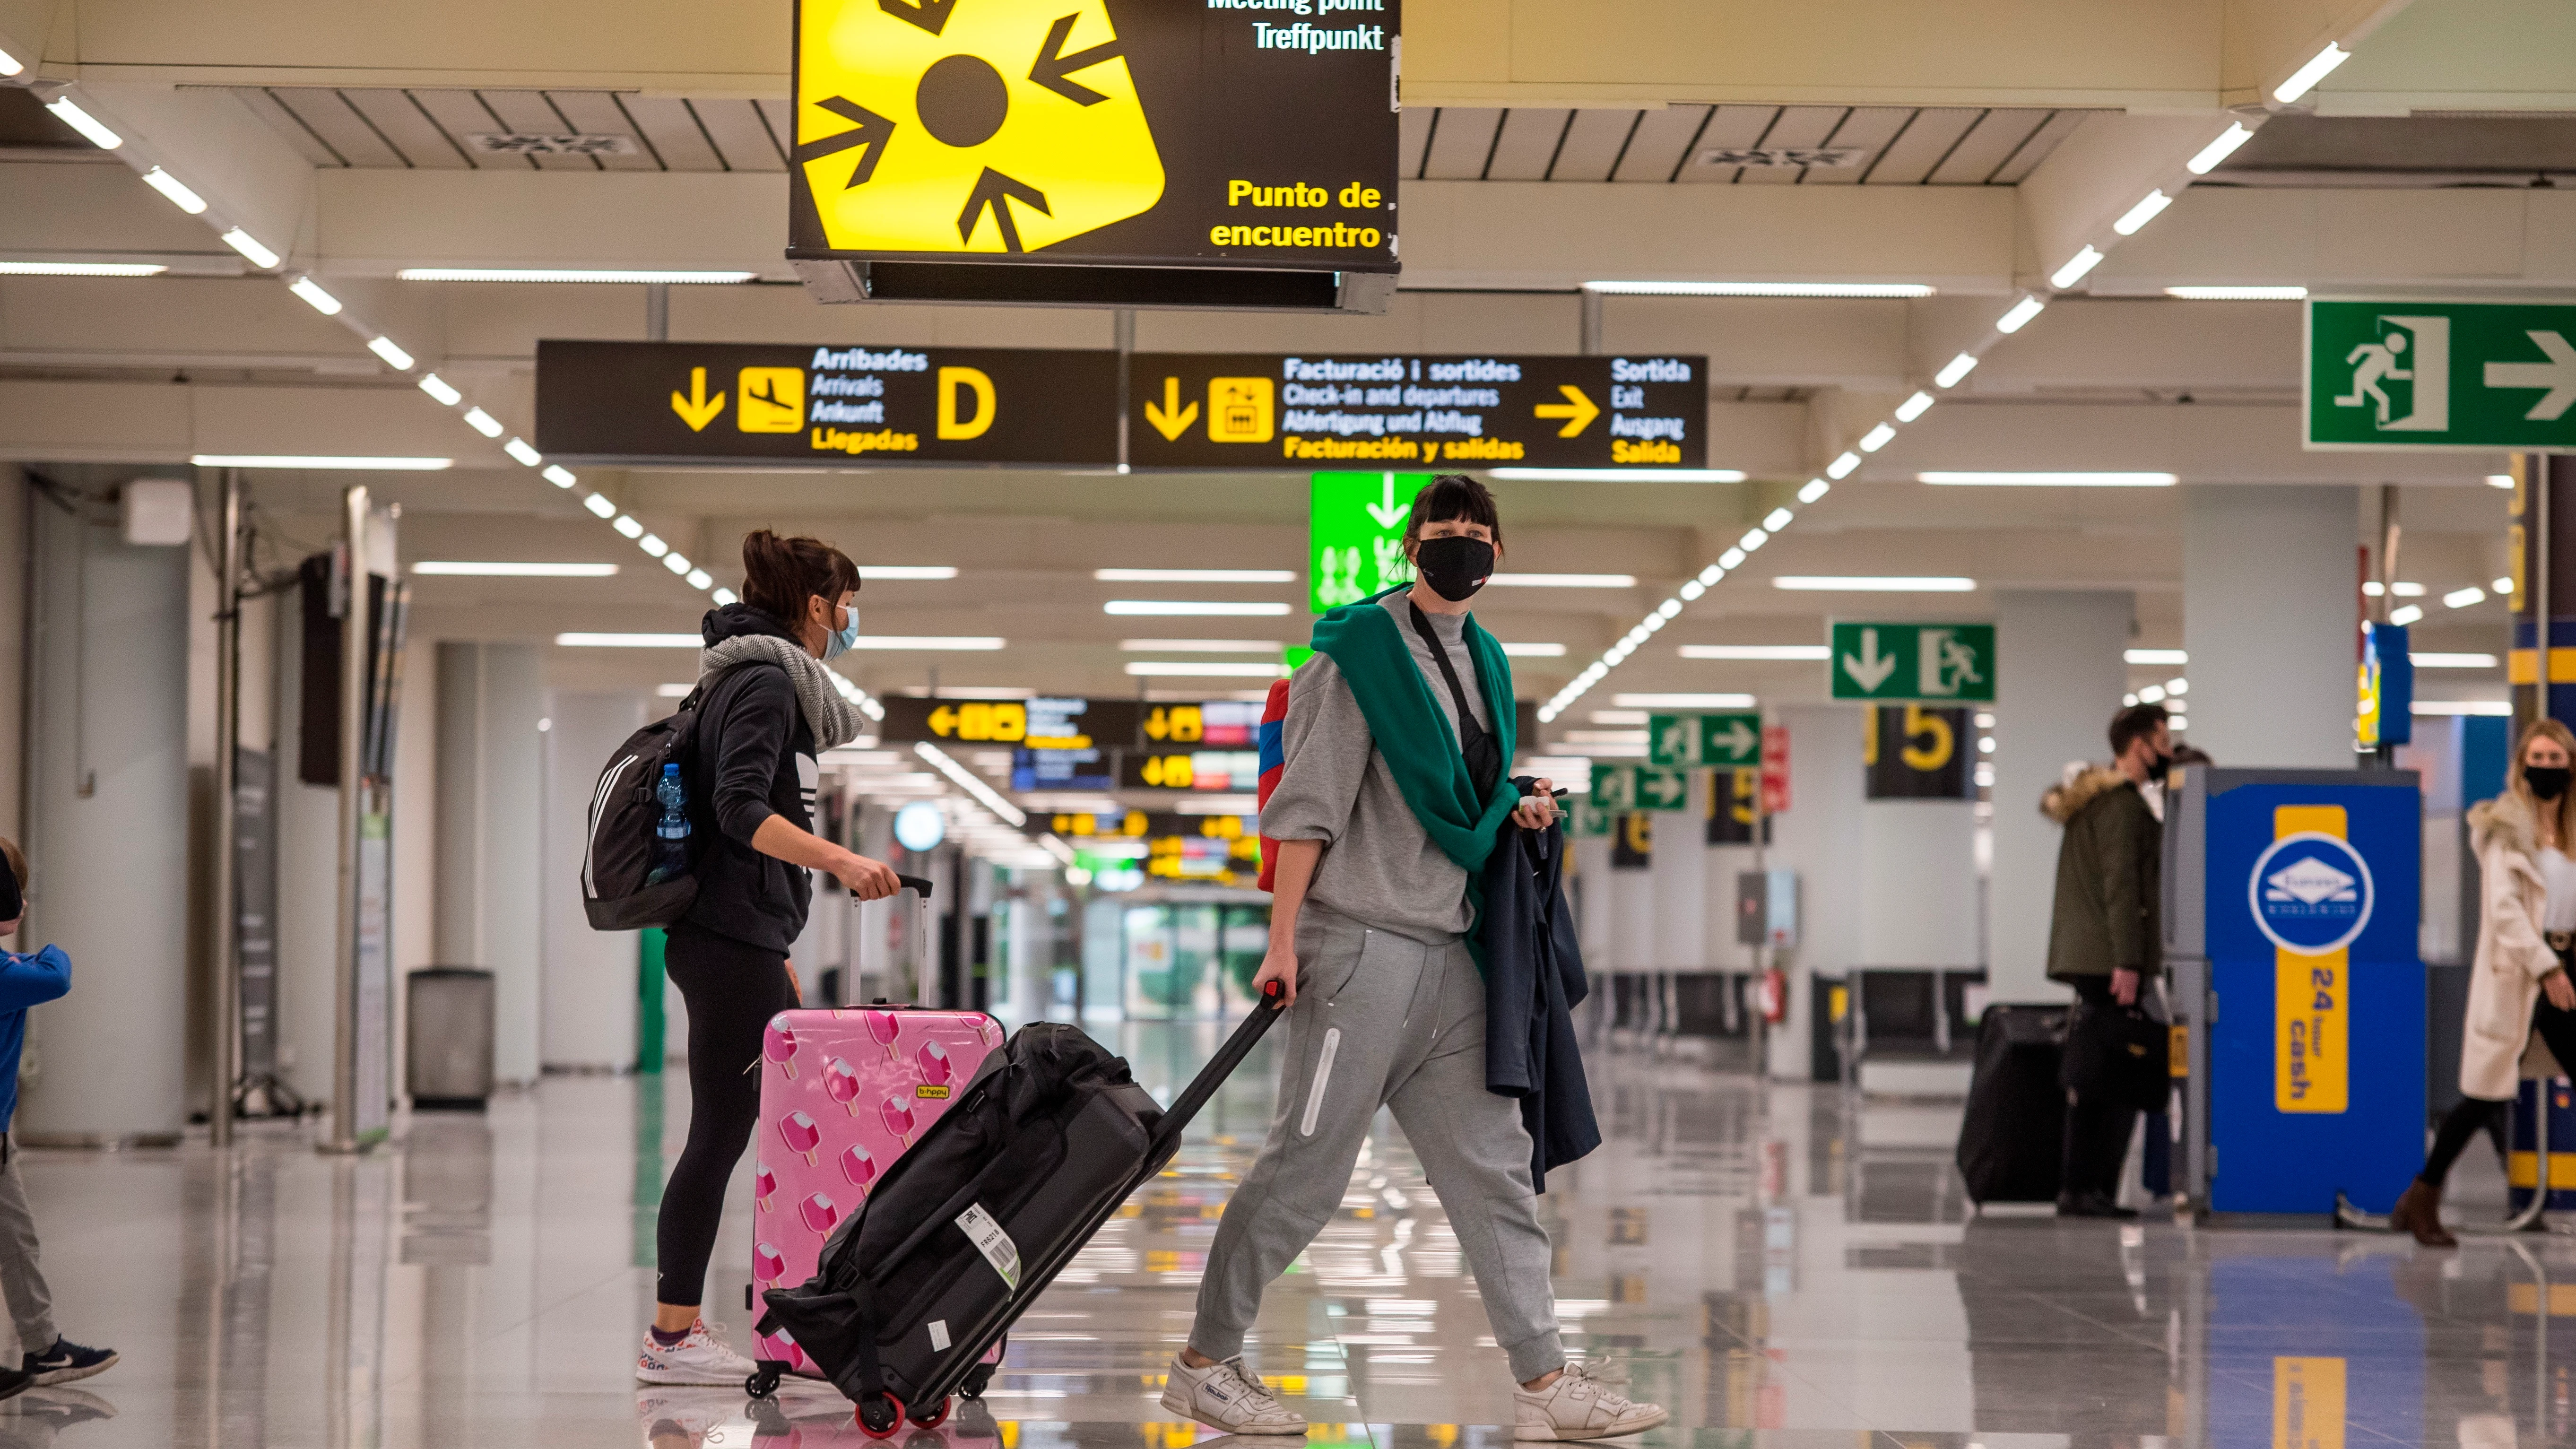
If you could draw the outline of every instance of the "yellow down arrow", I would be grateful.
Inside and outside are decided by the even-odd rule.
[[[706,369],[702,367],[691,368],[692,388],[687,398],[675,391],[670,398],[672,409],[693,431],[701,431],[725,408],[725,394],[721,390],[710,399],[706,393]]]
[[[1144,403],[1143,411],[1147,421],[1169,441],[1174,441],[1195,422],[1199,414],[1199,405],[1194,401],[1184,406],[1179,397],[1179,379],[1175,376],[1167,376],[1163,402],[1159,408],[1150,398]]]
[[[1534,415],[1541,418],[1563,418],[1567,420],[1557,434],[1563,438],[1577,437],[1601,410],[1575,385],[1561,384],[1558,391],[1569,401],[1561,404],[1541,404],[1534,407]]]

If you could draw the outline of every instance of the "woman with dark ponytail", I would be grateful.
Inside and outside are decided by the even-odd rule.
[[[859,735],[862,720],[819,661],[844,653],[857,636],[859,573],[844,553],[817,539],[759,530],[744,538],[744,600],[709,612],[702,623],[699,742],[685,782],[693,837],[708,843],[696,870],[700,888],[688,915],[668,932],[666,967],[688,1005],[691,1118],[686,1144],[665,1188],[659,1215],[657,1314],[638,1359],[638,1380],[656,1384],[740,1385],[755,1367],[698,1317],[726,1186],[755,1128],[763,1026],[773,1014],[799,1005],[800,993],[786,953],[804,928],[810,903],[810,870],[826,870],[862,900],[888,898],[899,890],[894,870],[811,833],[820,754]]]

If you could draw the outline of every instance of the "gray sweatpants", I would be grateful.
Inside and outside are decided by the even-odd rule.
[[[1297,922],[1300,991],[1288,1019],[1289,1038],[1274,1121],[1263,1149],[1226,1208],[1206,1264],[1190,1344],[1199,1354],[1221,1360],[1239,1353],[1265,1290],[1311,1242],[1340,1206],[1378,1107],[1389,1105],[1448,1215],[1516,1381],[1524,1382],[1558,1369],[1565,1361],[1554,1312],[1549,1238],[1538,1218],[1530,1173],[1532,1146],[1515,1100],[1487,1092],[1484,1079],[1484,985],[1463,940],[1433,947],[1308,904]]]
[[[20,1172],[16,1145],[0,1133],[0,1290],[25,1353],[40,1354],[52,1347],[58,1335],[53,1320],[50,1290],[38,1266],[39,1245],[35,1224]]]

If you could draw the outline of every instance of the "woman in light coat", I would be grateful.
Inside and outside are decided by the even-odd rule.
[[[2576,760],[2576,735],[2555,719],[2535,720],[2517,743],[2502,795],[2473,807],[2467,818],[2482,877],[2481,916],[2464,1029],[2460,1078],[2464,1099],[2443,1119],[2424,1168],[2391,1211],[2391,1226],[2433,1246],[2453,1246],[2457,1240],[2440,1224],[2440,1198],[2448,1169],[2470,1140],[2499,1126],[2505,1105],[2516,1096],[2522,1061],[2535,1033],[2558,1062],[2576,1063],[2576,988],[2569,975],[2571,940],[2576,934],[2576,792],[2570,789],[2570,760]]]

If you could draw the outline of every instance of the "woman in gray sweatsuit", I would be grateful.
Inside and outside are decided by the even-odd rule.
[[[1466,872],[1435,844],[1405,799],[1342,670],[1320,652],[1293,675],[1283,732],[1284,770],[1262,813],[1263,834],[1280,842],[1269,950],[1252,988],[1279,979],[1289,991],[1289,1040],[1276,1113],[1265,1147],[1228,1204],[1208,1257],[1189,1345],[1172,1363],[1163,1407],[1231,1433],[1303,1435],[1306,1421],[1271,1395],[1239,1357],[1264,1292],[1338,1210],[1376,1110],[1390,1107],[1452,1223],[1515,1381],[1517,1440],[1579,1440],[1642,1432],[1667,1420],[1662,1408],[1629,1401],[1564,1354],[1553,1308],[1550,1240],[1538,1217],[1530,1172],[1532,1146],[1515,1101],[1485,1090],[1483,982],[1465,941],[1474,922]],[[1467,600],[1487,579],[1501,548],[1492,496],[1474,480],[1451,474],[1429,484],[1414,501],[1404,544],[1422,581],[1383,599],[1455,738],[1472,739],[1494,727],[1466,640]],[[1558,812],[1544,780],[1514,818],[1542,829]],[[1435,638],[1463,688],[1454,694],[1431,648]],[[1463,695],[1472,723],[1461,726],[1456,700]]]

